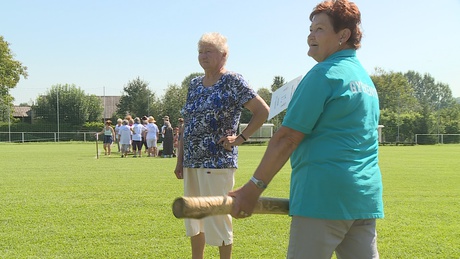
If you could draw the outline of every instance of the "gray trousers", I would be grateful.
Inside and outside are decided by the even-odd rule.
[[[334,250],[338,259],[378,259],[377,242],[376,219],[348,220],[328,220],[294,216],[291,221],[290,236],[287,259],[331,259]]]

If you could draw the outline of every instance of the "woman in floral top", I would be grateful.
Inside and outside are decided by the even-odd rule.
[[[179,142],[177,163],[175,171],[177,179],[184,179],[184,196],[223,196],[233,189],[234,183],[234,174],[238,165],[238,147],[266,121],[269,112],[269,108],[262,98],[255,93],[240,74],[227,71],[225,65],[228,55],[227,39],[219,33],[209,33],[203,35],[198,43],[198,61],[206,74],[192,79],[189,86],[186,103],[181,112],[184,118],[184,128]],[[205,243],[219,247],[220,258],[231,258],[233,238],[232,225],[232,219],[230,215],[213,216],[198,220],[189,218],[185,220],[186,234],[191,237],[192,253],[192,258],[203,258]],[[251,111],[253,115],[248,125],[240,134],[236,135],[241,113],[244,107]]]

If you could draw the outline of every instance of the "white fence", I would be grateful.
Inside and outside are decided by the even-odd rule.
[[[95,135],[96,132],[0,132],[0,142],[13,142],[17,143],[34,142],[48,142],[71,141],[95,141],[96,138]]]
[[[265,123],[255,132],[250,136],[247,136],[248,139],[247,142],[265,142],[270,140],[273,135],[274,131],[274,124],[266,123]],[[239,131],[240,133],[246,128],[248,124],[240,124],[239,127]]]
[[[455,143],[460,143],[460,134],[415,134],[415,144],[436,144]]]
[[[37,142],[49,142],[72,141],[82,141],[84,142],[96,140],[95,133],[97,132],[0,132],[0,142],[12,142],[16,143]],[[441,144],[460,143],[460,134],[415,134],[415,144]],[[250,137],[249,142],[258,142],[269,141],[273,134],[273,124],[265,124],[261,128]],[[240,127],[240,133],[247,125],[242,123]]]

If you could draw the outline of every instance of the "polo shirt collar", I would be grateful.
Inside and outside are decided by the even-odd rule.
[[[332,54],[323,61],[327,61],[330,60],[340,57],[355,57],[356,55],[356,50],[354,49],[343,49],[345,50],[338,51]]]

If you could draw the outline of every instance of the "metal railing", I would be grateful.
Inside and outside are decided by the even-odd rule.
[[[91,141],[95,141],[96,137],[95,136],[96,132],[0,132],[0,142],[12,142],[16,143],[37,142],[49,142],[72,141],[84,141],[82,142]]]
[[[456,143],[456,144],[460,143],[460,134],[415,134],[415,144],[449,144]]]

